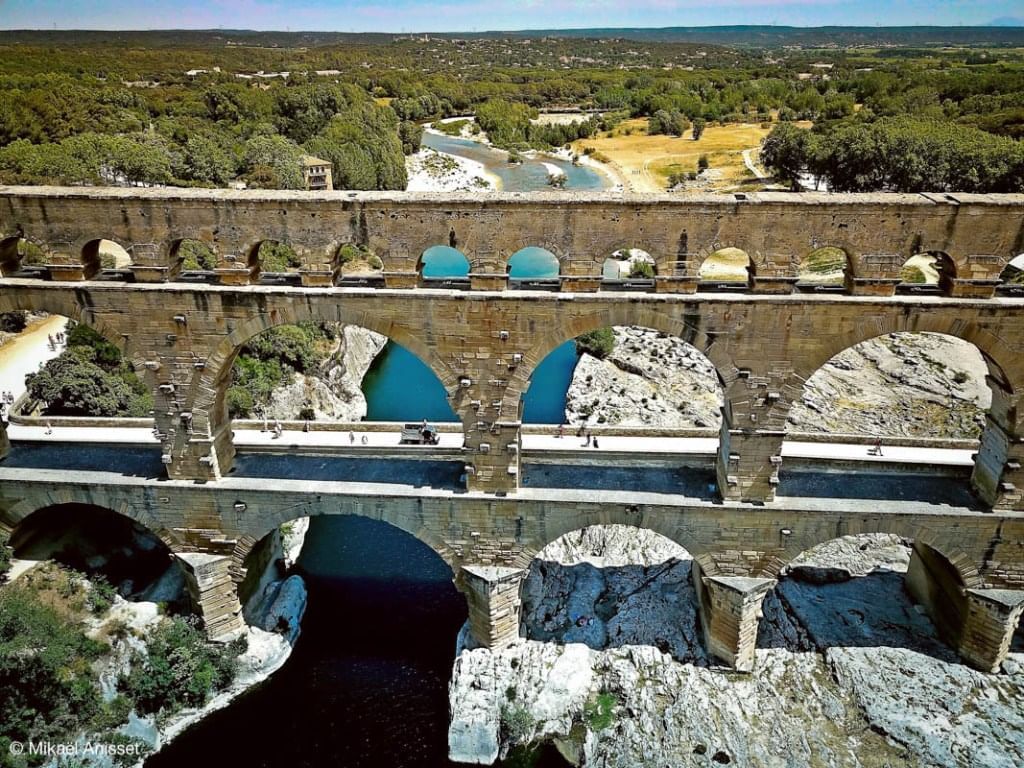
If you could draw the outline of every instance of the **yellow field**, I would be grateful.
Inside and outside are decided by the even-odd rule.
[[[716,178],[711,189],[736,189],[745,187],[758,188],[757,176],[746,167],[743,156],[744,150],[751,150],[751,158],[757,168],[757,151],[762,140],[771,130],[756,124],[708,125],[699,141],[694,142],[689,130],[681,137],[646,134],[647,118],[626,120],[610,133],[602,133],[598,137],[576,141],[573,148],[580,153],[590,147],[605,158],[636,191],[662,191],[668,187],[668,176],[674,173],[696,171],[699,156],[705,153]]]

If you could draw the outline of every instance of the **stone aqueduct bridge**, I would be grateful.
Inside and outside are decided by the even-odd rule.
[[[517,634],[519,585],[530,557],[559,535],[589,524],[619,522],[653,528],[692,551],[708,646],[741,670],[751,665],[761,600],[786,562],[810,546],[844,534],[889,530],[916,540],[909,585],[970,664],[996,669],[1024,607],[1024,299],[996,295],[1000,272],[1024,247],[1024,196],[924,195],[823,196],[764,193],[742,199],[552,195],[443,197],[397,193],[318,193],[36,188],[0,188],[0,310],[45,310],[86,322],[119,346],[154,392],[156,425],[168,480],[128,478],[109,472],[75,474],[0,467],[0,524],[11,528],[42,507],[74,502],[103,505],[158,531],[191,572],[193,596],[213,636],[227,636],[241,627],[238,591],[256,544],[287,519],[321,513],[361,514],[389,521],[427,542],[451,565],[469,601],[472,635],[479,644],[500,645]],[[255,481],[226,477],[235,455],[224,398],[234,357],[245,342],[268,328],[307,320],[354,323],[386,335],[415,352],[439,376],[464,427],[468,489],[461,493],[298,481]],[[984,509],[947,508],[901,502],[862,503],[775,498],[786,416],[807,378],[837,353],[868,338],[902,330],[946,333],[976,344],[989,363],[993,399],[971,481]],[[642,325],[683,337],[715,363],[726,396],[717,469],[719,502],[658,495],[519,490],[520,402],[533,370],[553,348],[585,331],[609,325]],[[657,262],[653,292],[602,292],[601,265],[617,248],[645,249]],[[509,290],[506,261],[525,246],[542,246],[558,256],[561,272],[558,292]],[[751,280],[746,293],[698,292],[700,262],[720,247],[741,247],[751,258]],[[825,245],[844,249],[849,261],[844,293],[795,293],[800,258]],[[421,255],[431,245],[457,246],[471,261],[468,291],[428,287],[420,276]],[[339,248],[348,243],[368,247],[384,261],[383,287],[337,286]],[[267,240],[289,243],[301,257],[298,285],[261,285],[256,250]],[[904,260],[920,252],[942,253],[940,295],[895,295]],[[208,243],[220,260],[208,283],[182,280],[179,246],[185,238]],[[130,281],[102,274],[95,249],[100,238],[118,242],[131,254]],[[25,239],[41,247],[46,265],[30,272],[19,261]]]

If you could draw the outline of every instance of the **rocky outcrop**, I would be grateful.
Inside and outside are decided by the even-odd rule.
[[[616,424],[634,426],[684,427],[717,427],[720,423],[721,393],[714,367],[702,354],[679,338],[645,328],[614,327],[614,349],[603,361],[585,353],[579,360],[566,396],[566,424]]]
[[[836,356],[808,380],[801,400],[793,405],[787,426],[791,431],[899,436],[975,438],[979,435],[984,413],[992,397],[985,380],[987,365],[978,350],[962,340],[938,334],[897,333],[869,340]],[[721,391],[713,365],[701,353],[678,338],[644,328],[616,327],[614,351],[602,361],[584,353],[577,365],[566,398],[566,422],[686,428],[720,426]]]
[[[842,539],[806,552],[766,598],[754,673],[739,676],[715,667],[703,651],[687,553],[653,533],[617,525],[579,531],[547,547],[535,561],[524,589],[522,641],[500,651],[463,650],[458,654],[450,687],[452,756],[462,761],[486,763],[517,745],[550,740],[573,764],[633,768],[641,766],[821,766],[879,768],[883,766],[1012,766],[1024,763],[1024,654],[1012,654],[1004,676],[986,676],[960,665],[901,587],[909,551],[904,541],[886,534]],[[828,580],[807,577],[816,570],[833,572]]]
[[[268,418],[285,420],[300,419],[304,409],[312,409],[314,420],[359,421],[367,414],[367,404],[361,388],[363,379],[375,359],[387,343],[387,337],[361,327],[352,325],[338,325],[334,327],[336,342],[331,354],[316,374],[294,374],[290,382],[274,390],[268,409]]]
[[[802,400],[794,405],[789,416],[789,429],[807,432],[838,432],[910,436],[978,437],[983,421],[983,414],[991,402],[991,393],[985,381],[987,366],[980,353],[972,345],[952,337],[936,334],[897,333],[874,339],[840,353],[807,381]]]

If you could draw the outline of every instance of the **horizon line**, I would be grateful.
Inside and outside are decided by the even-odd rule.
[[[294,34],[324,33],[354,35],[386,35],[403,36],[469,34],[475,35],[492,34],[547,33],[599,31],[656,31],[686,29],[697,30],[754,29],[758,28],[810,30],[839,29],[891,30],[906,29],[984,29],[1003,30],[1024,29],[1024,19],[1020,19],[1019,23],[1002,25],[989,23],[981,24],[926,24],[904,25],[858,24],[834,24],[810,26],[791,24],[753,24],[633,26],[574,27],[570,26],[533,28],[468,30],[470,29],[404,31],[399,32],[382,30],[347,31],[342,29],[261,29],[238,27],[162,27],[128,28],[123,29],[78,27],[72,28],[0,27],[0,32],[109,32],[113,33],[138,32],[238,32]]]

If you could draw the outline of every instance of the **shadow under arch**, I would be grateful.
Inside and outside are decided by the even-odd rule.
[[[824,651],[830,648],[900,648],[924,653],[946,662],[957,662],[957,653],[948,645],[950,633],[934,610],[951,596],[929,594],[937,580],[922,570],[921,553],[943,571],[941,579],[959,595],[967,587],[949,556],[916,538],[910,547],[908,537],[898,533],[887,536],[860,533],[832,537],[801,552],[794,563],[783,570],[774,589],[766,596],[758,629],[758,648],[787,648],[793,652]],[[933,617],[924,616],[916,606],[924,603]],[[963,618],[963,605],[954,610],[959,621]]]
[[[257,544],[284,524],[300,519],[336,516],[343,517],[358,517],[387,524],[415,538],[431,549],[448,567],[454,576],[458,571],[460,558],[445,542],[441,537],[424,525],[419,515],[410,509],[400,508],[400,505],[380,505],[357,502],[347,502],[340,505],[333,503],[330,509],[318,499],[288,508],[271,507],[261,511],[259,525],[246,531],[246,535],[238,538],[231,555],[233,562],[239,566],[243,565]],[[240,582],[245,574],[244,568],[234,569],[233,578]]]
[[[649,306],[631,302],[616,302],[600,310],[567,318],[546,326],[544,332],[536,335],[534,343],[524,354],[522,361],[511,373],[502,408],[510,413],[518,413],[520,400],[529,389],[533,374],[548,355],[563,344],[591,331],[606,327],[623,326],[643,327],[677,337],[696,349],[714,365],[723,391],[738,377],[738,370],[724,346],[715,344],[714,337],[678,318],[668,315]]]
[[[133,277],[130,268],[133,263],[130,250],[124,244],[113,238],[97,238],[87,242],[81,249],[81,260],[85,268],[86,274],[96,278],[111,277],[120,279]]]
[[[143,509],[128,503],[93,498],[89,490],[62,489],[58,498],[47,493],[44,498],[28,498],[20,500],[7,509],[0,509],[0,527],[9,531],[14,531],[37,513],[54,508],[66,507],[84,510],[101,510],[106,513],[125,518],[139,525],[155,536],[172,552],[180,550],[180,543],[172,531],[164,526],[153,516]]]
[[[22,519],[12,530],[10,542],[16,557],[34,560],[55,560],[63,565],[88,574],[102,574],[129,599],[141,597],[175,565],[171,546],[161,533],[140,520],[139,515],[127,514],[100,505],[75,502],[60,502],[37,509]]]
[[[327,311],[315,311],[307,304],[292,306],[287,316],[275,313],[257,315],[241,323],[226,335],[207,360],[201,376],[194,379],[192,385],[195,398],[193,409],[194,423],[199,426],[205,417],[212,435],[222,426],[230,423],[226,399],[227,391],[230,385],[232,367],[237,356],[247,342],[262,333],[277,327],[305,322],[332,322],[363,327],[387,337],[413,353],[433,372],[449,396],[458,388],[458,377],[438,356],[434,355],[426,342],[405,328],[366,312],[350,312],[336,304],[326,307]]]
[[[521,633],[531,640],[561,644],[582,643],[596,651],[627,646],[650,646],[672,655],[678,662],[707,664],[699,614],[699,603],[693,581],[693,557],[683,547],[658,533],[631,526],[599,523],[565,533],[539,551],[531,562],[522,589]]]

